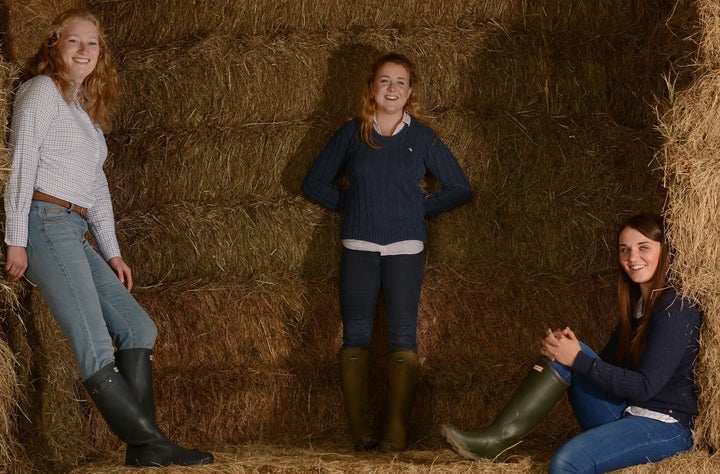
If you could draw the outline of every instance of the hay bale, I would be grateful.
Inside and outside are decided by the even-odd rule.
[[[366,61],[381,51],[397,49],[412,55],[420,66],[423,103],[429,111],[455,107],[476,109],[486,114],[497,114],[506,111],[552,115],[606,113],[625,124],[648,124],[652,119],[652,91],[638,97],[636,90],[658,91],[662,85],[660,57],[650,56],[656,61],[645,66],[656,70],[658,77],[651,83],[634,73],[639,59],[636,51],[627,49],[628,36],[636,34],[635,30],[611,38],[612,42],[591,42],[567,52],[565,61],[556,61],[557,50],[576,40],[584,31],[555,32],[563,43],[547,45],[544,33],[540,35],[530,29],[504,30],[491,25],[461,29],[430,28],[373,30],[349,34],[346,30],[311,33],[305,32],[282,36],[212,36],[189,41],[123,52],[122,67],[125,89],[123,113],[118,122],[120,129],[135,129],[139,122],[162,129],[213,126],[224,127],[251,124],[293,124],[321,105],[326,113],[341,110],[346,114],[355,112],[357,92],[367,69]],[[346,50],[350,44],[364,52],[359,63],[348,61],[356,75],[339,91],[320,86],[339,72],[330,70],[336,52]],[[637,76],[637,83],[619,80]],[[623,88],[610,85],[617,83],[628,84]],[[308,83],[314,87],[297,87]]]
[[[8,469],[14,468],[19,471],[28,461],[22,446],[17,438],[16,427],[16,419],[18,412],[19,388],[15,371],[16,358],[5,340],[0,339],[0,467],[4,466]]]
[[[631,129],[608,121],[506,115],[488,122],[478,121],[472,134],[461,134],[472,122],[445,120],[439,130],[450,146],[458,148],[461,163],[467,169],[476,194],[473,202],[430,222],[429,250],[430,262],[440,262],[457,267],[473,263],[491,265],[501,261],[518,265],[527,270],[563,275],[580,275],[614,269],[614,230],[617,222],[626,214],[641,209],[659,211],[663,203],[662,176],[649,166],[657,139],[652,131]]]
[[[11,60],[18,64],[24,64],[27,59],[35,53],[44,36],[46,29],[58,14],[70,8],[84,6],[86,2],[79,0],[11,0],[3,3],[7,6],[7,35],[8,41],[3,44],[8,47],[5,58]]]
[[[696,78],[690,88],[676,89],[670,77],[670,102],[660,117],[658,127],[664,138],[664,143],[658,154],[658,160],[663,165],[668,196],[666,210],[672,241],[677,251],[674,266],[677,279],[688,296],[701,302],[704,314],[698,375],[701,411],[696,424],[695,439],[700,446],[717,447],[720,443],[720,433],[715,427],[720,416],[717,387],[720,382],[716,368],[720,362],[718,347],[720,296],[720,246],[717,233],[720,228],[720,182],[717,177],[720,173],[717,157],[720,152],[720,133],[715,118],[718,111],[718,88],[720,84],[720,68],[718,70],[716,37],[718,30],[720,12],[714,2],[702,1],[697,3],[701,14],[702,39]]]
[[[517,261],[538,270],[574,274],[605,269],[614,245],[608,241],[616,222],[630,209],[661,210],[663,201],[662,178],[648,167],[657,138],[653,132],[632,130],[615,124],[505,116],[487,123],[472,114],[449,113],[440,121],[439,134],[456,152],[475,187],[476,197],[472,203],[430,222],[429,261],[453,265],[490,264],[499,259]],[[112,168],[118,170],[119,201],[137,208],[118,211],[118,229],[125,251],[143,285],[165,284],[185,280],[208,282],[220,278],[245,278],[278,270],[320,274],[336,267],[337,253],[326,250],[336,248],[338,235],[337,214],[324,212],[317,215],[317,207],[296,196],[302,176],[285,172],[299,156],[291,149],[297,136],[307,132],[305,126],[285,134],[270,128],[266,135],[225,132],[177,134],[166,143],[152,132],[145,135],[152,139],[127,146]],[[223,147],[226,153],[213,160],[203,159],[203,150]],[[285,150],[263,168],[267,150]],[[570,240],[576,243],[582,252],[561,243]],[[236,149],[244,151],[239,155],[229,154]],[[507,239],[516,243],[508,248]]]
[[[321,440],[325,436],[344,437],[346,429],[337,382],[336,352],[339,345],[340,328],[335,290],[328,284],[310,291],[298,282],[279,281],[262,283],[253,288],[190,288],[184,292],[170,288],[160,293],[141,289],[138,299],[158,323],[160,334],[156,350],[156,391],[159,424],[175,439],[190,445],[222,445],[283,439],[296,443],[301,439]],[[444,268],[430,268],[422,297],[419,329],[423,372],[411,429],[413,443],[434,448],[443,445],[436,426],[449,421],[472,428],[489,422],[488,416],[500,408],[528,368],[527,340],[536,341],[546,326],[568,324],[577,329],[582,338],[597,348],[606,336],[613,318],[607,318],[598,330],[596,313],[576,309],[607,304],[613,285],[596,281],[575,282],[571,299],[567,294],[568,282],[539,276],[516,279],[513,269],[476,267],[470,280]],[[117,442],[87,403],[77,378],[77,371],[67,343],[39,298],[34,297],[34,317],[25,337],[34,352],[24,355],[41,377],[29,399],[42,407],[43,418],[34,422],[35,443],[43,446],[43,455],[57,466],[75,465],[88,458],[116,451]],[[374,339],[373,417],[381,424],[385,393],[387,338],[381,310]],[[576,427],[566,404],[561,406],[536,433],[562,440]],[[522,288],[533,288],[535,296],[546,304],[542,314],[531,302],[515,298]],[[497,340],[504,341],[500,358],[491,351],[479,360],[474,348],[479,346],[492,348]],[[459,326],[478,344],[469,345],[456,333]],[[182,323],[192,317],[193,326]],[[184,393],[193,393],[193,397],[179,397]],[[223,423],[206,422],[223,418]],[[499,364],[506,375],[498,373]]]
[[[229,0],[197,3],[189,11],[178,7],[177,1],[165,0],[144,4],[127,1],[95,2],[94,9],[110,24],[117,18],[124,18],[123,22],[113,25],[112,30],[119,44],[132,48],[141,48],[152,45],[162,45],[216,33],[232,36],[253,35],[277,35],[292,31],[325,31],[329,29],[344,29],[355,31],[367,28],[369,23],[376,29],[395,28],[399,25],[428,27],[441,26],[452,28],[460,26],[471,26],[490,21],[514,21],[517,17],[521,2],[492,1],[484,2],[431,0],[420,4],[411,0],[402,0],[391,5],[377,0],[365,1],[350,8],[346,5],[326,0],[308,0],[301,2],[275,2],[264,0],[248,3]]]
[[[27,468],[30,463],[17,436],[17,418],[23,415],[18,408],[21,393],[15,371],[17,361],[5,338],[3,333],[0,337],[0,468],[12,469],[19,472]],[[10,169],[11,158],[7,143],[8,128],[7,124],[13,88],[17,75],[17,70],[13,64],[0,59],[0,187],[4,188]],[[8,320],[16,318],[21,309],[22,284],[13,284],[4,278],[0,280],[0,326],[4,326]],[[0,210],[0,234],[4,234],[4,210]],[[5,246],[0,247],[0,262],[5,262]]]
[[[699,51],[700,63],[710,70],[717,70],[720,66],[720,38],[716,35],[720,29],[720,6],[715,2],[702,0],[697,2],[698,5],[700,30]]]
[[[367,70],[367,63],[381,51],[397,48],[413,53],[428,66],[423,68],[425,77],[435,77],[435,84],[426,88],[426,106],[431,109],[438,105],[437,94],[457,100],[467,93],[459,81],[466,72],[462,70],[464,57],[459,58],[452,44],[462,42],[472,46],[472,39],[481,42],[482,31],[429,31],[425,29],[404,34],[397,30],[372,30],[350,35],[343,30],[312,33],[301,32],[278,37],[250,36],[245,37],[211,36],[194,41],[129,51],[124,54],[123,65],[126,105],[118,122],[119,129],[134,129],[140,122],[156,128],[237,127],[252,124],[273,125],[290,125],[307,118],[309,110],[321,115],[353,114],[357,106],[358,93]],[[352,53],[349,44],[360,53],[338,60],[338,53]],[[430,64],[444,64],[442,71],[430,70]],[[338,89],[337,76],[350,78]],[[416,42],[422,38],[425,50],[420,51]],[[351,71],[340,69],[343,61],[349,65]],[[311,87],[297,87],[306,83]]]
[[[326,462],[311,451],[296,451],[287,458],[267,446],[225,451],[217,465],[199,468],[198,472],[311,469],[344,472],[468,471],[540,472],[553,449],[577,429],[566,405],[561,403],[531,439],[517,464],[459,463],[437,434],[438,423],[450,421],[470,428],[484,424],[515,387],[536,354],[535,343],[545,327],[569,325],[596,348],[609,333],[614,314],[612,249],[616,219],[634,211],[661,209],[664,197],[651,156],[660,142],[652,106],[665,92],[661,73],[691,48],[674,29],[694,14],[694,6],[603,0],[591,4],[549,0],[531,5],[520,1],[367,3],[353,8],[327,0],[296,2],[88,2],[106,24],[125,87],[107,169],[115,201],[121,245],[135,272],[138,299],[158,321],[157,394],[159,423],[176,439],[196,446],[283,440],[295,446],[318,442],[348,450]],[[335,355],[340,332],[335,286],[339,249],[336,216],[299,197],[299,183],[318,151],[340,123],[352,114],[369,60],[389,48],[413,55],[422,69],[421,95],[441,136],[456,153],[477,192],[475,201],[432,222],[426,282],[421,301],[419,344],[424,368],[411,429],[413,448],[444,447],[440,454],[412,452],[395,458],[350,455],[337,384]],[[20,361],[20,384],[30,394],[23,403],[37,431],[28,430],[28,450],[50,468],[65,469],[96,455],[109,456],[114,466],[121,462],[117,442],[82,399],[72,356],[43,304],[33,294],[27,328],[15,324],[9,329]],[[381,414],[384,401],[386,336],[382,309],[373,337],[373,407]],[[29,24],[38,25],[53,16],[46,8]],[[112,472],[116,467],[90,465],[91,472]],[[475,343],[469,345],[456,329],[462,327]]]
[[[158,419],[167,430],[188,444],[207,443],[221,445],[268,439],[278,440],[321,439],[324,434],[343,436],[346,430],[337,381],[336,353],[340,346],[341,329],[335,284],[325,282],[309,285],[301,280],[268,280],[240,286],[170,287],[161,290],[140,290],[137,297],[158,324],[160,336],[156,349]],[[537,352],[528,353],[528,340],[535,346],[546,327],[572,326],[589,345],[600,349],[614,323],[613,282],[597,278],[550,278],[546,275],[517,276],[513,268],[480,266],[466,269],[465,276],[443,266],[429,268],[421,299],[419,337],[423,371],[411,429],[413,442],[427,448],[442,445],[436,426],[449,421],[471,427],[489,422],[487,417],[499,409],[524,375]],[[382,308],[378,314],[373,337],[373,418],[382,425],[387,371],[387,331]],[[541,435],[563,440],[576,427],[565,404],[537,431]],[[204,423],[230,413],[222,424]],[[523,290],[532,292],[532,299],[517,297]],[[178,399],[178,394],[192,392],[192,398]],[[486,348],[482,356],[477,355],[477,346]],[[599,322],[597,314],[609,315]],[[544,301],[542,309],[533,300]]]
[[[27,310],[21,317],[8,319],[5,329],[17,359],[17,379],[22,396],[19,401],[19,412],[24,415],[17,420],[18,437],[32,462],[33,470],[48,472],[62,472],[104,452],[117,449],[118,443],[99,416],[91,410],[87,395],[80,383],[76,362],[64,335],[38,292],[33,290],[30,295]]]
[[[133,264],[140,285],[155,286],[181,281],[205,284],[220,280],[231,284],[273,273],[294,273],[307,271],[309,275],[327,274],[328,269],[335,267],[339,253],[337,246],[337,218],[318,217],[312,204],[299,198],[272,202],[261,202],[259,195],[255,201],[246,200],[244,204],[236,203],[206,204],[181,201],[143,211],[128,213],[118,220],[118,227],[125,253]],[[309,269],[307,259],[317,265]],[[320,232],[325,228],[332,228],[332,232]]]
[[[9,129],[7,124],[13,98],[13,90],[18,74],[17,68],[11,63],[0,60],[0,187],[4,189],[11,167],[11,157],[7,142]],[[12,284],[6,279],[0,279],[0,322],[12,314],[19,306],[19,295],[22,286]],[[0,211],[0,234],[4,235],[4,206]],[[0,247],[0,261],[5,262],[5,245]]]

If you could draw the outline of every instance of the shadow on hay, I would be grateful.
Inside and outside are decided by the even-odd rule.
[[[339,45],[328,60],[326,79],[323,89],[322,97],[313,110],[308,112],[306,120],[311,123],[312,127],[299,144],[283,172],[281,183],[288,195],[299,195],[302,181],[309,168],[332,134],[346,121],[353,117],[359,109],[361,93],[365,78],[373,61],[381,53],[377,49],[361,44],[348,43]],[[313,270],[312,259],[305,265]]]
[[[331,136],[343,123],[354,116],[359,109],[361,93],[365,77],[372,62],[380,53],[377,49],[361,44],[348,43],[339,45],[327,61],[327,78],[323,87],[322,98],[313,110],[308,113],[306,120],[312,125],[289,159],[281,178],[281,184],[289,196],[300,196],[302,180],[315,159]],[[328,239],[327,234],[339,236],[339,216],[330,211],[322,210],[317,214],[318,219],[314,226],[313,236],[307,247],[300,274],[303,281],[309,284],[314,281],[326,279],[331,276],[336,277],[338,265],[328,269],[324,263],[326,254],[332,251],[336,256],[335,261],[339,262],[339,245],[328,249],[327,241],[338,242],[337,237]]]
[[[8,33],[9,29],[9,7],[5,1],[0,4],[0,59],[7,55],[7,52],[12,50],[10,37]]]

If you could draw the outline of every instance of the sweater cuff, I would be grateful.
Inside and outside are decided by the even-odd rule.
[[[431,209],[431,205],[430,196],[426,196],[425,199],[425,212],[424,217],[427,218],[431,218],[436,216],[436,215]]]
[[[596,360],[597,358],[587,354],[582,351],[578,353],[572,366],[573,371],[575,371],[581,374],[589,374],[595,365]]]

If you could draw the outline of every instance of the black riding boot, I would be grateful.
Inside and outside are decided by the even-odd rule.
[[[115,352],[115,358],[116,366],[145,412],[150,417],[155,421],[155,404],[153,388],[152,369],[152,349],[138,348],[122,350]]]
[[[210,464],[214,459],[212,454],[183,448],[176,445],[161,432],[152,418],[147,414],[114,364],[109,364],[82,382],[108,425],[117,436],[128,445],[128,454],[132,453],[131,457],[126,455],[126,463],[130,465],[149,466],[185,465]]]

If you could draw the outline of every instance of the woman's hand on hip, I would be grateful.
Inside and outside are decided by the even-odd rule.
[[[12,282],[18,281],[24,274],[28,266],[26,247],[8,245],[6,249],[6,260],[5,271]]]
[[[130,268],[124,261],[122,257],[116,256],[118,257],[112,257],[108,262],[109,265],[116,274],[119,279],[127,289],[128,291],[132,290],[133,283],[132,278],[132,272]]]

